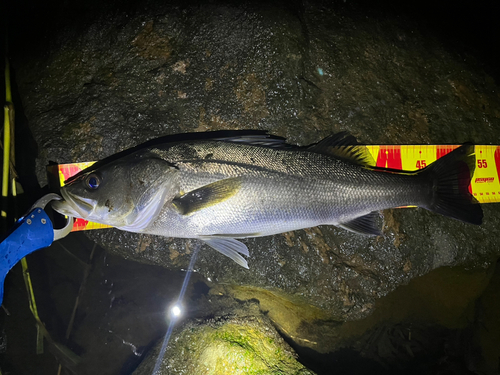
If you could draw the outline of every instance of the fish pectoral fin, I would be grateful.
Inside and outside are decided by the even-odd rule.
[[[234,261],[241,266],[248,269],[248,264],[246,260],[240,255],[240,253],[246,256],[250,256],[246,245],[232,238],[220,238],[204,237],[200,237],[200,240],[204,241],[208,245],[219,252],[228,257]]]
[[[337,224],[337,226],[356,233],[360,234],[376,236],[382,235],[381,230],[377,227],[376,223],[376,219],[378,215],[377,210],[368,214],[354,219],[348,222],[342,223]]]
[[[241,179],[238,177],[234,177],[214,182],[189,192],[173,199],[172,203],[178,212],[182,215],[188,215],[205,208],[215,205],[228,199],[237,193],[241,187]]]

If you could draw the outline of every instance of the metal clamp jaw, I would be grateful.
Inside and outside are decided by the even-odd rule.
[[[37,208],[44,209],[48,203],[54,200],[61,200],[60,196],[54,193],[49,193],[41,198],[31,207],[30,211],[24,218],[28,217],[31,213],[31,212]],[[70,233],[73,225],[73,217],[68,217],[67,223],[63,228],[59,229],[53,229],[54,236],[52,241],[55,241],[65,237]]]

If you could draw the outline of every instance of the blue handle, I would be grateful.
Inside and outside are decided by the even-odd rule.
[[[3,300],[4,283],[6,275],[9,271],[16,263],[27,255],[37,250],[50,246],[54,239],[54,232],[52,223],[44,210],[40,208],[36,208],[31,211],[23,218],[18,222],[17,226],[0,244],[0,306]]]

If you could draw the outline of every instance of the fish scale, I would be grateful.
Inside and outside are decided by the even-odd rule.
[[[183,144],[178,151],[175,146],[166,150],[152,150],[158,155],[177,165],[181,174],[181,191],[191,191],[218,180],[245,175],[244,187],[237,195],[215,207],[205,209],[181,220],[175,228],[171,224],[179,221],[177,210],[167,205],[147,233],[168,235],[174,237],[193,237],[201,235],[250,233],[261,236],[274,234],[324,224],[337,224],[388,207],[422,203],[417,200],[418,180],[413,177],[379,173],[375,174],[356,165],[351,165],[322,154],[257,147],[247,147],[237,144],[225,144],[221,142],[208,142],[191,149],[189,154],[197,153],[198,158],[188,161],[182,160],[181,155],[186,150]],[[260,199],[250,198],[257,193]],[[412,177],[411,184],[406,181]]]

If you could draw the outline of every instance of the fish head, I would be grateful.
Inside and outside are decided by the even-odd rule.
[[[131,231],[141,231],[153,220],[157,217],[165,202],[179,193],[178,169],[170,163],[154,155],[135,154],[101,166],[95,169],[90,168],[73,178],[68,180],[66,185],[61,188],[61,194],[64,200],[53,202],[53,209],[62,214],[112,226],[119,227]]]

